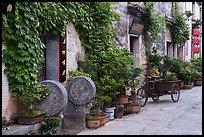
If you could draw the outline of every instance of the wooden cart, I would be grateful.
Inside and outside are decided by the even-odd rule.
[[[160,96],[167,95],[171,95],[171,98],[173,102],[177,102],[179,100],[180,94],[180,90],[181,80],[170,81],[168,80],[151,80],[149,81],[143,85],[138,89],[137,94],[138,95],[142,97],[142,107],[145,106],[146,103],[148,99],[148,97],[151,97],[154,101],[158,100]]]

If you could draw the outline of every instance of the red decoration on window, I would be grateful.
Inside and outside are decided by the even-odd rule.
[[[200,40],[197,38],[193,38],[193,44],[195,45],[199,45],[200,44]]]
[[[193,29],[193,35],[195,36],[199,36],[200,34],[200,33],[199,29],[195,28],[197,29]]]
[[[200,48],[198,47],[193,47],[193,53],[199,53],[200,52]]]

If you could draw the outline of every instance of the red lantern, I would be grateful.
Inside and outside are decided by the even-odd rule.
[[[200,48],[198,47],[193,47],[193,53],[199,53],[200,52]]]
[[[199,36],[200,34],[200,33],[199,29],[195,28],[197,29],[193,29],[193,35],[195,36]]]
[[[200,40],[197,38],[193,38],[193,44],[195,45],[199,45],[200,44]]]

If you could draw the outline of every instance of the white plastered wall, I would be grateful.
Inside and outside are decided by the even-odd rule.
[[[80,59],[84,59],[84,49],[82,45],[81,44],[78,33],[77,33],[75,28],[73,24],[71,23],[70,22],[67,26],[67,36],[66,53],[66,65],[67,63],[66,68],[67,74],[66,78],[70,77],[69,76],[69,75],[68,71],[71,70],[77,70],[78,66],[77,61],[78,56]]]

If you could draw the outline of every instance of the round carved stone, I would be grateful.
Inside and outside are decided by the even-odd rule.
[[[62,112],[67,103],[67,99],[68,97],[67,92],[65,88],[60,82],[53,80],[47,80],[40,82],[47,87],[49,95],[41,102],[40,101],[39,107],[45,111],[45,116],[52,116],[57,115],[61,112]]]
[[[83,76],[79,76],[77,77],[76,77],[72,80],[67,83],[66,89],[68,93],[68,97],[71,102],[77,105],[83,105],[89,103],[95,96],[96,92],[96,88],[94,83],[90,78]]]

